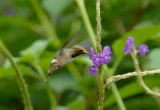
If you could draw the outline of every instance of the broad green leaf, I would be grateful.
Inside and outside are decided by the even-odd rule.
[[[122,57],[124,56],[123,52],[122,52],[125,45],[125,43],[127,39],[128,36],[130,36],[134,37],[135,41],[135,45],[139,45],[139,44],[151,39],[155,39],[155,37],[159,32],[160,34],[160,27],[158,24],[157,26],[153,26],[139,29],[130,31],[131,32],[128,32],[122,36],[123,37],[119,39],[114,42],[112,46],[115,54],[117,57]]]
[[[11,77],[16,76],[15,70],[10,66],[11,67],[7,68],[0,67],[0,79],[7,78]],[[18,66],[24,75],[29,76],[35,77],[38,78],[37,74],[30,70],[28,70],[30,69],[25,66],[21,65],[20,65]]]
[[[44,0],[43,3],[45,9],[49,12],[52,17],[59,15],[65,8],[71,4],[74,0]]]
[[[68,110],[85,110],[85,98],[82,96],[78,96],[74,101],[69,104],[68,105]]]
[[[9,60],[7,58],[5,61],[4,68],[7,68],[11,66],[11,64]],[[12,57],[14,61],[15,62],[17,62],[21,59],[18,57]]]
[[[29,52],[31,52],[37,55],[40,55],[45,49],[48,45],[49,41],[50,40],[38,40],[36,41],[28,48],[22,51],[21,50],[21,55],[25,55],[23,56],[28,55]]]
[[[21,61],[25,61],[32,62],[33,61],[42,54],[42,53],[47,47],[49,43],[49,40],[38,40],[36,41],[28,48],[22,51],[21,51],[20,55],[21,53]]]
[[[149,57],[154,69],[159,69],[160,67],[160,58],[159,60],[160,52],[160,48],[155,48],[157,49],[153,49],[149,54]]]
[[[143,21],[136,25],[136,27],[135,25],[133,29],[135,29],[133,30],[143,28],[147,27],[154,26],[154,22],[151,20],[147,20],[149,21]]]
[[[123,87],[119,89],[119,92],[122,98],[124,99],[140,94],[144,92],[144,91],[138,84],[137,82],[134,82],[130,83]],[[160,86],[160,82],[159,78],[155,77],[151,77],[150,75],[150,78],[144,79],[145,82],[147,86],[150,86],[148,87],[153,88],[157,86]],[[110,95],[109,98],[108,96],[104,102],[104,106],[106,106],[104,107],[109,106],[116,102],[116,100],[114,96],[115,95]]]
[[[74,79],[68,74],[54,74],[53,78],[51,79],[53,80],[49,80],[49,82],[51,86],[54,90],[56,92],[59,94],[60,94],[67,90],[77,90],[78,89],[77,84],[76,84]]]

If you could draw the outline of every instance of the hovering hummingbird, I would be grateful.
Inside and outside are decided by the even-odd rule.
[[[62,48],[58,51],[56,55],[51,62],[50,68],[49,69],[48,74],[45,80],[46,81],[47,81],[49,77],[52,73],[54,71],[57,69],[60,69],[61,70],[63,66],[69,62],[70,62],[77,57],[83,54],[88,54],[87,50],[86,52],[87,49],[91,44],[90,40],[85,40],[78,44],[75,44],[78,37],[79,37],[78,35],[71,38],[71,39],[66,42]]]

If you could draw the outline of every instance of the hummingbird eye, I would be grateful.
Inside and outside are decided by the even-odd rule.
[[[80,50],[80,53],[83,54],[84,53],[83,50]]]

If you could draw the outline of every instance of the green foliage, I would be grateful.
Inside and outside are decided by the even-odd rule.
[[[158,58],[160,55],[160,49],[158,47],[157,49],[153,49],[150,53],[149,55],[151,63],[152,63],[152,67],[155,69],[159,69],[160,65],[160,59]]]
[[[75,0],[36,0],[39,2],[41,10],[35,11],[37,5],[32,4],[34,0],[27,1],[25,0],[21,1],[17,0],[12,1],[8,0],[2,0],[0,3],[0,38],[14,57],[13,60],[17,63],[19,68],[23,74],[28,86],[32,104],[35,110],[45,110],[43,109],[58,110],[97,110],[97,84],[97,76],[91,77],[87,67],[92,64],[88,55],[81,56],[65,66],[60,70],[53,72],[48,82],[48,84],[44,82],[45,76],[47,75],[50,63],[58,51],[70,36],[78,31],[82,31],[81,35],[86,39],[93,38],[88,35],[94,35],[96,28],[96,24],[95,1],[88,0],[84,0],[89,19],[91,23],[94,32],[89,33],[81,12],[79,6]],[[126,0],[102,0],[101,5],[102,31],[102,46],[110,45],[113,53],[111,63],[109,63],[107,72],[109,71],[113,71],[117,74],[124,74],[133,71],[132,62],[130,56],[124,57],[122,51],[124,47],[127,37],[131,36],[135,38],[135,45],[137,48],[139,44],[144,43],[148,45],[150,50],[150,53],[144,57],[139,57],[141,67],[143,67],[147,61],[147,66],[156,69],[160,69],[160,59],[159,61],[160,52],[159,48],[160,44],[159,40],[160,36],[160,16],[159,12],[160,0],[136,0],[132,1]],[[4,99],[0,103],[0,110],[9,110],[11,109],[20,110],[24,108],[20,95],[19,89],[15,79],[16,74],[9,61],[0,52],[0,99]],[[121,96],[128,110],[152,110],[150,109],[156,110],[160,109],[155,99],[145,94],[143,90],[139,86],[135,78],[124,80],[116,83]],[[116,99],[113,93],[108,89],[106,89],[106,95],[104,103],[105,109],[115,110],[119,109],[116,103]],[[159,75],[154,76],[148,76],[143,79],[149,87],[153,89],[160,86]],[[12,13],[7,13],[6,10],[11,7]],[[59,38],[60,44],[58,41],[55,37]],[[108,76],[108,72],[103,75]],[[114,62],[118,62],[116,66]],[[143,68],[147,70],[151,68]],[[58,43],[58,47],[56,43]]]
[[[83,96],[78,96],[76,100],[75,98],[75,101],[71,102],[68,106],[68,110],[76,110],[74,109],[79,110],[85,110],[85,100]]]
[[[132,82],[119,89],[120,94],[123,99],[124,99],[138,95],[143,93],[144,92],[142,88],[139,86],[137,82]],[[159,86],[160,86],[160,82],[158,78],[157,80],[157,77],[147,77],[149,78],[145,79],[144,80],[148,87],[149,86],[151,88],[153,88]],[[108,97],[105,101],[104,107],[105,106],[109,106],[116,102],[114,95],[112,95]]]
[[[72,3],[73,3],[74,0],[64,0],[66,1],[62,0],[47,0],[43,1],[44,8],[48,11],[53,18],[56,16],[57,16],[62,13],[62,11],[66,10],[64,9],[66,8]]]
[[[130,36],[134,37],[135,41],[135,44],[136,46],[140,44],[141,43],[146,42],[144,41],[155,39],[155,36],[156,36],[157,39],[157,36],[156,35],[159,33],[160,27],[160,26],[150,26],[152,27],[147,27],[138,29],[131,31],[128,32],[123,35],[122,38],[119,39],[114,42],[113,47],[114,52],[117,57],[122,57],[125,55],[122,53],[127,37]]]

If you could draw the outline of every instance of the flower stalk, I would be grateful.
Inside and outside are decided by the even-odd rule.
[[[28,91],[28,87],[23,77],[23,75],[18,66],[14,61],[11,54],[4,45],[0,39],[0,50],[4,55],[5,56],[8,58],[12,66],[16,73],[16,77],[20,88],[23,99],[23,102],[25,106],[25,110],[32,110],[32,107]]]
[[[97,35],[96,39],[97,39],[96,45],[97,49],[97,52],[101,54],[102,53],[101,40],[101,23],[100,8],[100,0],[96,0],[96,13],[97,27]],[[98,81],[99,94],[98,99],[99,97],[98,106],[98,110],[103,110],[103,106],[104,94],[105,91],[104,88],[103,84],[104,86],[102,71],[102,63],[98,68],[98,79],[99,83]]]
[[[136,48],[135,50],[134,46],[131,54],[135,69],[137,73],[137,79],[139,84],[145,91],[147,93],[155,97],[159,97],[160,99],[160,94],[153,91],[149,88],[148,87],[144,82],[142,78],[141,71],[139,65],[139,63],[136,57]]]

